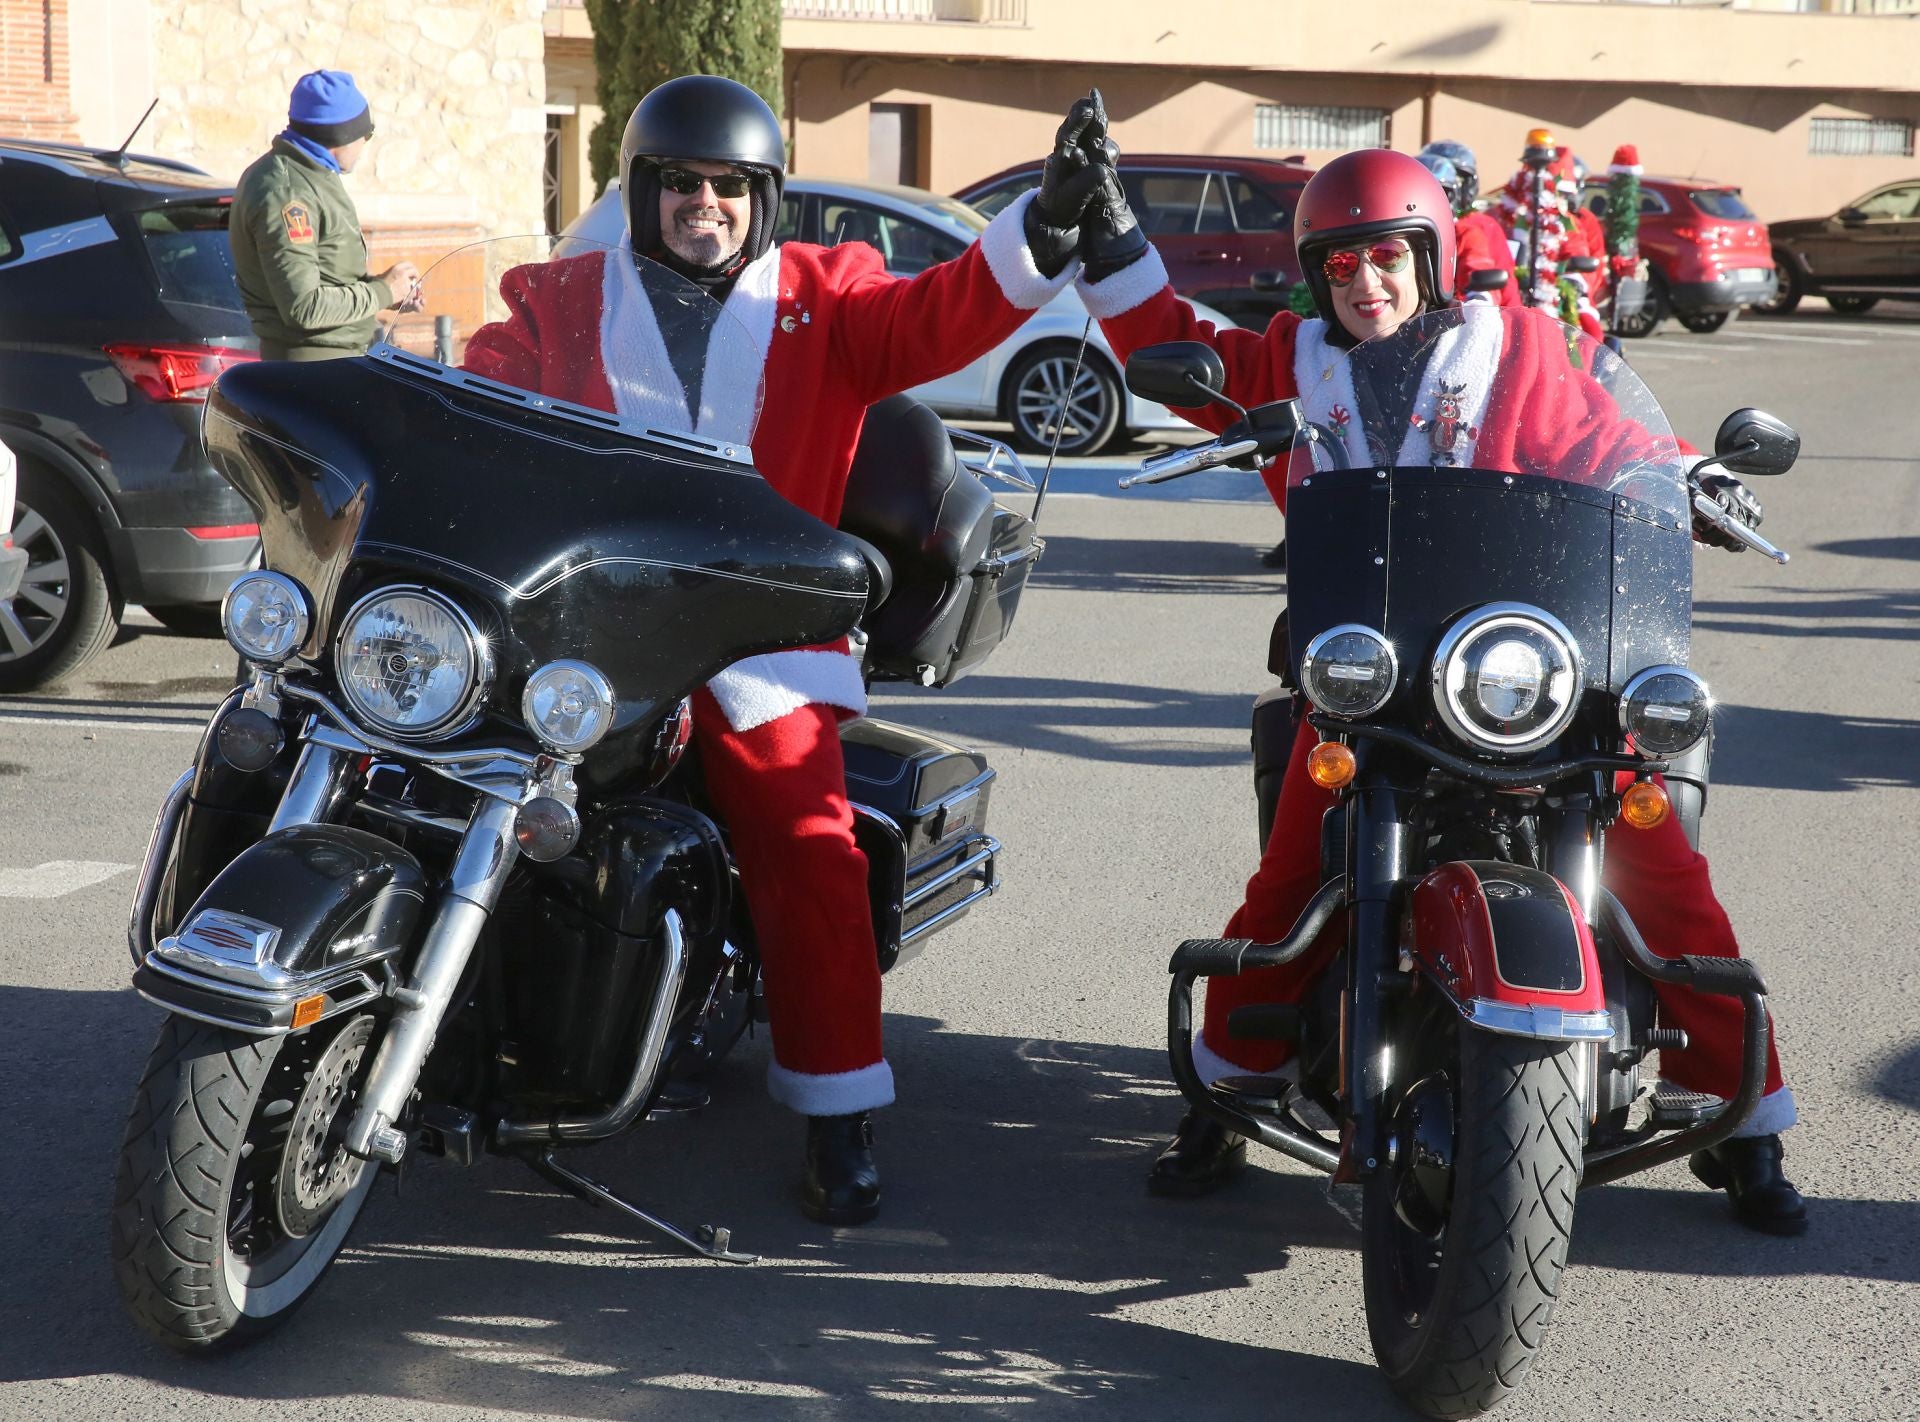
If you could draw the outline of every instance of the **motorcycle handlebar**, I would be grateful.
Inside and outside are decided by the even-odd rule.
[[[1140,485],[1164,482],[1206,469],[1229,463],[1259,450],[1259,442],[1251,437],[1228,441],[1218,439],[1184,449],[1176,450],[1143,462],[1139,473],[1121,479],[1118,486],[1124,490]]]
[[[1742,521],[1729,514],[1720,502],[1703,493],[1696,491],[1693,496],[1693,510],[1702,520],[1783,566],[1789,563],[1790,555],[1769,542]]]

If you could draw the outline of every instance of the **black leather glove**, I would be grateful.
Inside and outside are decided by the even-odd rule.
[[[1757,529],[1764,517],[1763,506],[1742,481],[1729,475],[1715,473],[1704,476],[1695,481],[1695,487],[1718,503],[1727,513],[1750,529]],[[1693,536],[1697,541],[1736,552],[1745,551],[1746,545],[1702,518],[1696,512],[1693,522]]]
[[[1041,183],[1025,213],[1024,233],[1040,274],[1050,278],[1062,271],[1080,244],[1082,213],[1101,186],[1101,174],[1092,155],[1106,148],[1107,117],[1097,88],[1085,98],[1076,100],[1056,134],[1055,145],[1045,162]]]
[[[1082,217],[1080,252],[1088,282],[1098,282],[1131,265],[1147,252],[1148,242],[1128,204],[1124,190],[1111,163],[1095,164],[1102,181]]]

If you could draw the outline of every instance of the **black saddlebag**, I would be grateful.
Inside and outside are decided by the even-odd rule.
[[[870,861],[869,885],[881,971],[916,955],[926,935],[958,919],[974,902],[998,888],[997,856],[1000,846],[984,830],[994,772],[981,755],[897,724],[862,717],[841,727],[849,799],[854,803],[856,840]]]
[[[1032,567],[1043,547],[1027,517],[997,505],[985,485],[959,462],[945,427],[932,411],[903,395],[891,397],[870,408],[850,473],[840,527],[876,546],[892,566],[893,590],[864,620],[867,666],[874,678],[946,687],[980,664],[1008,634]]]

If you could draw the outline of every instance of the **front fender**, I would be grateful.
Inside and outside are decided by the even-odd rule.
[[[258,1034],[279,1035],[380,997],[385,981],[379,966],[407,945],[425,902],[427,881],[416,859],[403,848],[369,832],[333,825],[300,825],[276,832],[252,845],[221,870],[182,919],[179,930],[161,941],[134,970],[134,985],[143,997],[174,1013]]]
[[[1419,974],[1442,989],[1470,1025],[1509,1035],[1553,1039],[1609,1039],[1614,1035],[1592,933],[1570,891],[1551,874],[1494,860],[1448,862],[1429,873],[1415,886],[1404,922],[1402,948]]]

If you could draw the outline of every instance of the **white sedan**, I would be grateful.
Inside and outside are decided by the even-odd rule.
[[[1076,292],[1069,287],[993,351],[950,375],[915,388],[910,393],[945,418],[956,420],[1004,420],[1012,425],[1012,443],[1032,453],[1050,451],[1058,427],[1061,456],[1092,455],[1119,436],[1164,431],[1192,432],[1192,427],[1159,404],[1133,396],[1125,390],[1119,364],[1096,322],[1092,325],[1078,373],[1073,370],[1088,315]],[[914,187],[792,178],[787,181],[775,240],[796,240],[830,246],[863,240],[881,251],[888,271],[908,277],[960,254],[984,230],[987,220],[965,203]],[[561,237],[612,245],[622,236],[623,218],[616,184],[566,228]],[[1221,328],[1234,324],[1214,309],[1192,302],[1196,314]]]

